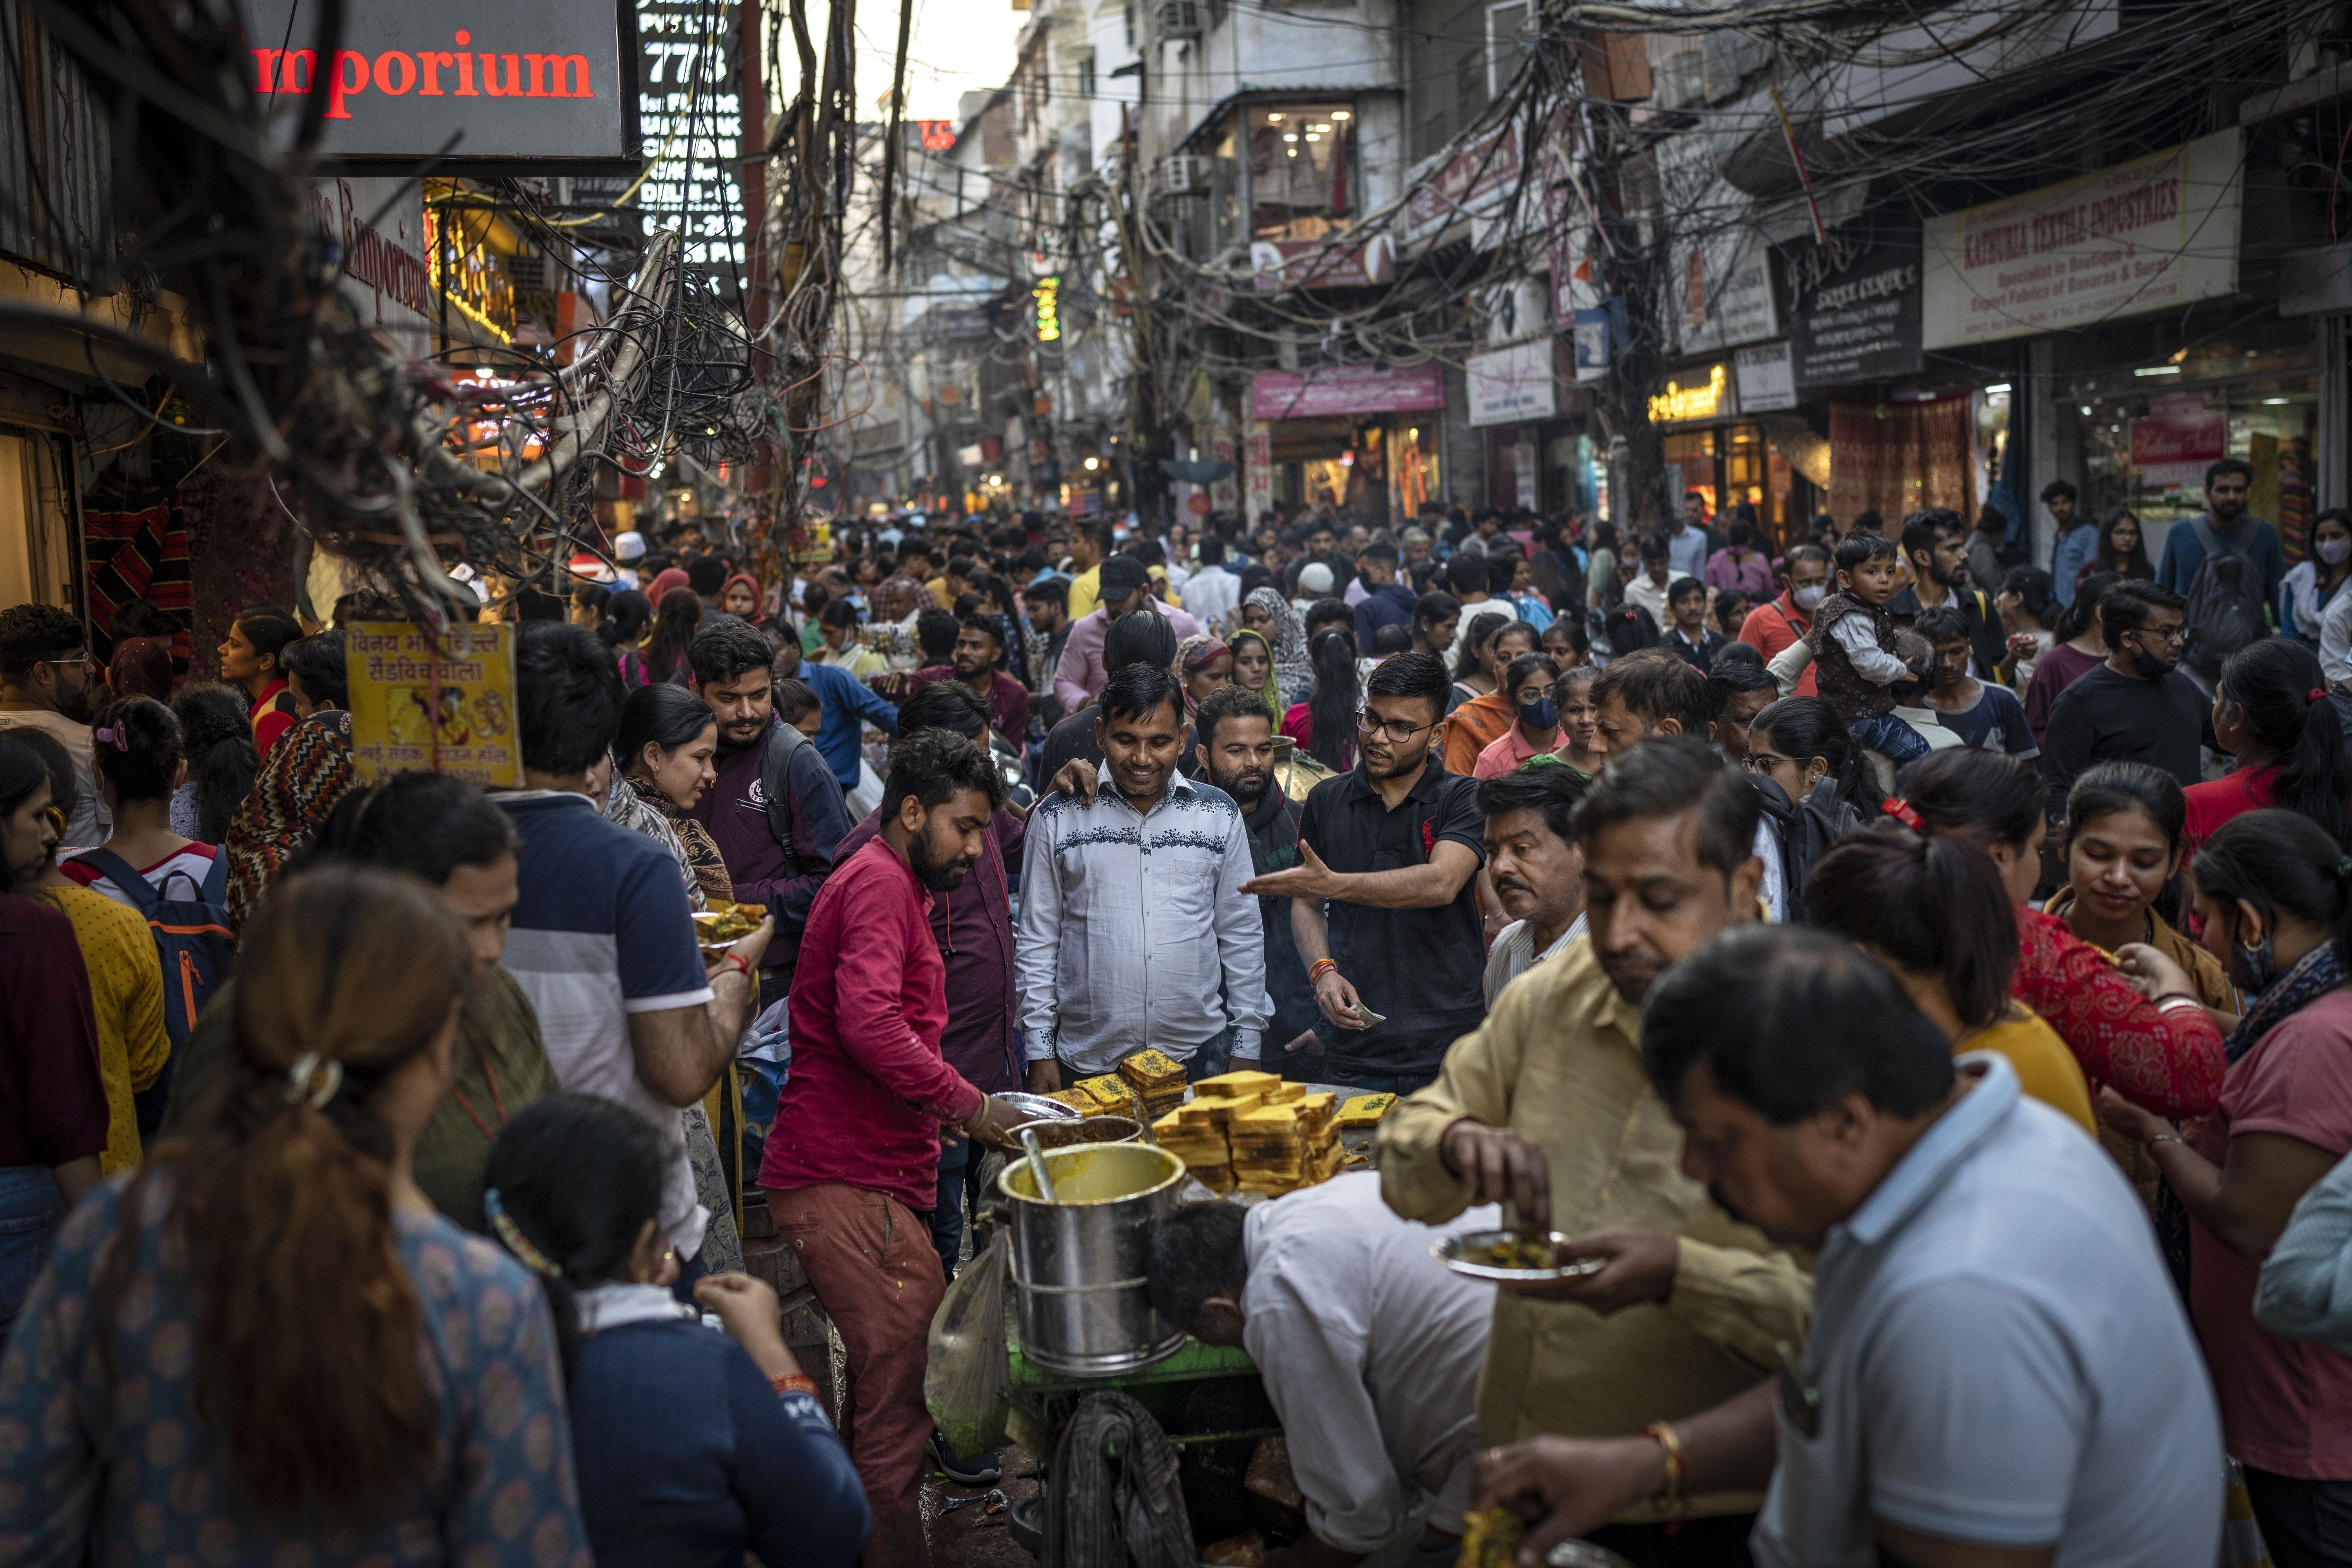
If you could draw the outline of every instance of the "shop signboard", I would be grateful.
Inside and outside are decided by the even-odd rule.
[[[1687,354],[1727,348],[1776,336],[1780,331],[1767,249],[1760,237],[1747,229],[1715,233],[1684,246],[1675,258],[1670,290],[1675,308],[1677,351]]]
[[[1921,269],[1917,242],[1899,239],[1867,250],[1835,267],[1817,247],[1800,256],[1791,267],[1793,279],[1790,339],[1794,383],[1799,387],[1845,386],[1889,380],[1917,374],[1924,365],[1920,333]]]
[[[428,770],[488,787],[515,787],[521,783],[519,742],[516,731],[514,626],[458,622],[439,633],[439,645],[423,627],[408,623],[360,623],[348,627],[346,656],[352,760],[358,777],[370,783],[402,771]]]
[[[1297,371],[1264,370],[1253,374],[1251,386],[1252,417],[1260,420],[1320,417],[1436,409],[1445,405],[1442,367],[1433,363],[1407,367],[1334,366]]]
[[[2031,193],[1927,220],[1923,239],[1923,343],[1929,350],[1971,345],[2168,310],[2236,290],[2242,196],[2241,132],[2234,128]]]
[[[1322,241],[1256,241],[1250,247],[1254,291],[1267,294],[1291,288],[1323,289],[1389,284],[1394,279],[1394,247],[1390,236],[1383,232],[1360,243],[1334,245]]]
[[[1738,405],[1743,412],[1758,413],[1793,408],[1797,404],[1789,342],[1782,342],[1738,350],[1735,359]]]
[[[431,266],[425,255],[425,226],[421,184],[415,181],[385,177],[352,176],[318,179],[312,183],[311,218],[314,230],[335,246],[340,264],[339,289],[359,310],[361,320],[393,337],[405,353],[420,358],[428,352],[434,289]]]
[[[2129,422],[2129,458],[2146,489],[2201,485],[2206,466],[2227,454],[2227,416],[2222,410],[2207,411],[2201,395],[2191,394],[2151,401],[2150,416]]]
[[[271,100],[275,132],[290,144],[305,98],[323,94],[320,150],[330,162],[406,162],[444,154],[442,171],[462,173],[487,163],[541,162],[577,168],[633,166],[638,149],[635,60],[625,58],[625,16],[618,7],[559,0],[508,0],[488,8],[467,0],[367,0],[346,9],[341,45],[322,60],[314,47],[319,12],[294,0],[241,0],[245,88]]]
[[[1272,506],[1272,468],[1270,430],[1263,420],[1252,422],[1245,437],[1244,471],[1245,478],[1244,524],[1250,524]]]
[[[1547,336],[1471,354],[1467,361],[1468,423],[1475,427],[1551,419],[1557,413],[1554,339]]]
[[[1648,398],[1646,410],[1649,422],[1654,425],[1680,424],[1717,420],[1738,413],[1739,405],[1731,365],[1719,361],[1708,365],[1688,368],[1669,374],[1661,391]]]

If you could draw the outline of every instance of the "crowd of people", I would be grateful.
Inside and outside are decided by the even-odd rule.
[[[484,618],[512,622],[520,784],[489,792],[428,772],[362,781],[353,766],[343,627],[400,616],[383,594],[237,614],[203,679],[136,637],[97,658],[78,617],[38,604],[0,608],[0,1537],[11,1560],[925,1563],[924,1476],[992,1485],[999,1461],[951,1448],[925,1408],[926,1340],[1021,1106],[1153,1050],[1198,1080],[1243,1069],[1395,1098],[1369,1171],[1268,1201],[1186,1203],[1151,1237],[1150,1295],[1171,1323],[1254,1354],[1285,1429],[1308,1534],[1268,1561],[1331,1568],[1400,1543],[1416,1563],[1452,1563],[1498,1506],[1529,1524],[1518,1562],[1577,1534],[1634,1563],[2216,1563],[2233,1497],[2281,1568],[2352,1560],[2352,794],[2346,521],[2331,513],[2294,567],[2228,459],[2151,568],[2137,518],[2080,519],[2070,487],[2045,490],[2057,549],[2032,564],[1998,512],[1864,516],[1776,542],[1747,505],[1643,528],[1434,507],[1393,530],[1318,509],[1160,531],[1034,515],[846,527],[835,556],[765,577],[695,529],[622,537],[561,594],[484,578]],[[791,1250],[846,1361],[836,1414],[785,1344],[776,1293],[744,1271],[751,1204]],[[1433,1259],[1437,1232],[1499,1226],[1565,1237],[1566,1278],[1496,1291]],[[706,943],[696,919],[730,910],[750,933]]]

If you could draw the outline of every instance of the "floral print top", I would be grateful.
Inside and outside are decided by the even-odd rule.
[[[592,1559],[579,1507],[554,1327],[536,1281],[502,1250],[443,1219],[394,1215],[400,1253],[423,1304],[427,1378],[440,1394],[440,1458],[434,1481],[364,1536],[298,1518],[270,1526],[250,1521],[194,1403],[194,1300],[162,1221],[169,1188],[157,1182],[113,1335],[114,1381],[95,1351],[91,1306],[101,1262],[121,1222],[123,1177],[95,1190],[66,1221],[0,1362],[0,1562],[33,1568],[145,1563],[235,1568],[326,1568],[331,1564],[451,1563],[457,1568],[586,1568]]]

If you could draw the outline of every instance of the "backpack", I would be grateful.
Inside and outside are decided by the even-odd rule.
[[[162,1075],[151,1088],[134,1096],[142,1137],[160,1128],[173,1070],[205,1002],[229,974],[236,947],[226,908],[228,856],[217,850],[202,883],[189,899],[167,899],[121,857],[102,848],[85,851],[72,858],[106,877],[121,889],[147,920],[157,944],[164,984],[164,1015],[171,1052]],[[184,871],[165,880],[193,881]]]
[[[2266,635],[2265,597],[2258,570],[2251,558],[2215,533],[2207,517],[2190,519],[2190,526],[2205,554],[2190,584],[2185,617],[2187,646],[2183,657],[2193,669],[2212,680],[2227,657]]]
[[[772,835],[784,857],[790,876],[800,876],[800,865],[792,833],[788,771],[793,753],[810,742],[794,725],[779,721],[771,726],[761,768],[761,784],[763,808]]]

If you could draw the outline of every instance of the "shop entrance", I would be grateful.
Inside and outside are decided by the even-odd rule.
[[[1813,488],[1767,439],[1759,424],[1738,421],[1696,429],[1684,429],[1665,436],[1663,442],[1667,489],[1677,511],[1683,493],[1696,491],[1706,499],[1708,516],[1720,528],[1734,507],[1743,501],[1752,504],[1776,553],[1806,540]]]

